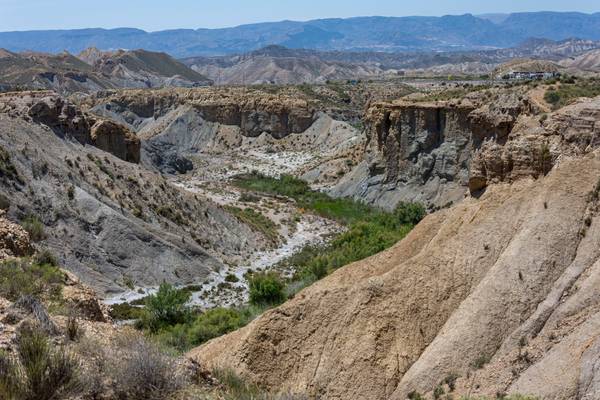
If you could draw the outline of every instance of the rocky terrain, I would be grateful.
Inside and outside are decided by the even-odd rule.
[[[458,204],[430,215],[398,245],[369,259],[346,266],[308,288],[283,305],[268,312],[241,330],[214,340],[188,354],[202,365],[233,369],[245,377],[275,391],[302,393],[324,398],[344,398],[401,399],[424,395],[429,398],[487,395],[532,394],[544,399],[593,399],[599,396],[598,359],[598,228],[597,221],[600,166],[597,137],[600,120],[600,100],[583,100],[543,118],[525,101],[516,99],[514,106],[501,109],[507,100],[494,102],[485,111],[467,101],[463,105],[439,106],[377,105],[369,111],[371,141],[381,144],[391,143],[387,172],[393,179],[407,162],[396,156],[410,150],[402,141],[412,139],[410,127],[419,132],[432,132],[413,142],[425,147],[431,143],[445,144],[436,133],[453,133],[459,143],[472,144],[470,168],[464,170],[464,179],[473,193]],[[474,128],[470,135],[461,135],[469,125]]]
[[[491,82],[473,75],[463,80],[393,78],[297,85],[95,90],[68,96],[45,90],[2,93],[0,101],[0,347],[13,349],[25,322],[43,315],[57,344],[70,323],[64,304],[77,308],[90,339],[105,344],[109,366],[117,355],[154,354],[144,335],[173,351],[184,351],[217,337],[174,361],[167,370],[185,376],[196,373],[192,387],[204,395],[201,385],[222,385],[212,376],[223,371],[282,398],[375,399],[495,397],[518,393],[548,399],[596,399],[600,394],[598,371],[598,205],[600,189],[600,98],[578,98],[596,91],[596,80],[569,76],[550,82]],[[165,58],[143,52],[103,52],[92,50],[80,55],[88,67],[115,82],[125,76],[150,80],[140,65],[161,65]],[[140,310],[151,305],[164,281],[173,284],[173,297],[187,292],[185,318],[155,329]],[[23,274],[47,271],[35,277],[51,287],[37,290],[40,298],[34,309],[15,294],[18,288],[5,278],[8,268]],[[262,304],[251,301],[252,276],[276,272],[286,285],[275,303]],[[68,343],[90,375],[101,375],[108,398],[125,383],[88,363],[102,357]],[[420,216],[397,231],[379,230],[403,217],[403,204],[423,204],[431,213],[413,229]],[[356,238],[384,239],[391,248],[366,259]],[[359,261],[348,265],[339,254],[327,258],[332,245],[345,240],[356,248],[343,248]],[[316,252],[310,277],[290,262],[307,257]],[[188,67],[168,61],[163,70],[183,76]],[[110,320],[106,305],[121,312],[119,325]],[[583,51],[589,44],[571,42],[573,52]],[[136,318],[139,331],[120,326]],[[120,335],[128,332],[136,338],[134,347]],[[56,300],[54,286],[59,285],[65,304]],[[369,242],[370,255],[386,248]],[[257,180],[247,187],[239,183],[244,177]],[[267,186],[284,182],[289,186],[276,190]],[[561,100],[549,103],[552,92]]]
[[[101,52],[94,48],[84,50],[78,57],[67,52],[52,54],[30,52],[14,53],[0,48],[0,83],[5,86],[5,91],[17,89],[50,89],[65,95],[79,92],[88,93],[105,89],[128,88],[145,88],[171,86],[189,87],[211,85],[211,81],[180,63],[166,54],[141,50],[109,52]]]
[[[3,158],[1,173],[3,192],[9,203],[8,215],[15,220],[34,219],[44,228],[38,239],[56,254],[62,265],[102,292],[122,292],[124,287],[157,285],[164,280],[185,284],[196,282],[223,268],[225,262],[232,263],[245,257],[248,249],[264,247],[265,239],[215,204],[174,187],[161,176],[136,163],[140,158],[140,143],[127,127],[92,116],[57,96],[42,92],[2,96],[0,100],[2,131],[0,142]]]

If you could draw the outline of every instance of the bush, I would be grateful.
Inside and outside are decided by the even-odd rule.
[[[12,161],[10,154],[0,145],[0,181],[6,183],[14,181],[20,184],[24,183]]]
[[[128,303],[123,303],[119,304],[115,304],[110,307],[109,313],[111,317],[116,320],[136,320],[141,318],[144,313],[143,309],[135,306]]]
[[[267,272],[263,273],[254,273],[249,279],[249,300],[252,305],[272,305],[279,304],[285,300],[285,291],[284,293],[285,286],[279,275],[273,272]]]
[[[142,315],[142,324],[153,332],[157,332],[163,327],[170,326],[186,322],[190,316],[190,310],[187,304],[191,296],[190,292],[186,290],[178,290],[168,283],[163,283],[156,294],[147,297],[144,311]]]
[[[79,324],[78,319],[74,310],[70,310],[67,318],[66,329],[66,334],[67,338],[71,341],[78,341],[83,335],[83,328]]]
[[[265,311],[265,307],[248,306],[241,308],[217,308],[208,310],[185,323],[169,327],[164,327],[156,336],[159,342],[166,346],[173,348],[179,351],[185,351],[202,344],[212,339],[223,335],[238,329],[246,325],[256,317]]]
[[[25,217],[21,223],[22,227],[29,233],[31,240],[36,241],[40,241],[45,239],[46,235],[44,229],[44,225],[36,215],[30,214]]]
[[[0,263],[0,295],[12,301],[16,301],[21,297],[28,295],[56,300],[60,299],[65,280],[64,274],[58,267],[48,264],[38,264],[26,259],[20,259],[16,260],[11,260]]]
[[[19,332],[17,339],[17,350],[18,360],[4,355],[0,355],[0,368],[2,372],[0,380],[0,393],[3,399],[34,400],[49,400],[58,398],[74,392],[79,388],[78,371],[79,365],[76,360],[62,349],[56,350],[52,349],[45,334],[38,327],[26,327]]]
[[[117,398],[131,400],[162,400],[183,387],[185,380],[177,374],[175,361],[156,346],[140,337],[128,338],[119,352],[119,358],[111,369],[113,375],[114,389]]]
[[[34,258],[35,262],[40,265],[46,265],[56,267],[58,267],[59,264],[57,259],[55,255],[49,250],[48,249],[44,249],[37,253]]]

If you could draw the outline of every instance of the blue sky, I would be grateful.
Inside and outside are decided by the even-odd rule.
[[[0,31],[40,29],[66,29],[88,27],[135,27],[151,31],[174,28],[210,28],[232,26],[248,23],[288,19],[305,20],[318,18],[378,15],[391,16],[460,14],[469,13],[477,14],[488,13],[550,10],[596,12],[600,11],[600,0],[522,0],[518,1],[460,0],[257,0],[105,0],[0,0]]]

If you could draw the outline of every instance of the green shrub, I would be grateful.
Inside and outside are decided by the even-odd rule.
[[[261,273],[256,273],[249,277],[249,298],[250,304],[257,305],[270,305],[279,304],[285,300],[285,291],[284,293],[285,286],[279,275],[273,272],[265,272]]]
[[[183,290],[179,290],[167,283],[163,283],[156,294],[147,297],[145,307],[142,316],[142,325],[155,332],[166,326],[170,326],[186,322],[190,316],[190,308],[186,305],[191,296],[190,292]]]
[[[46,235],[44,229],[44,225],[38,217],[32,214],[30,214],[25,217],[21,223],[22,227],[29,233],[31,240],[36,241],[40,241],[45,239]]]
[[[579,79],[577,80],[565,79],[560,86],[553,89],[551,88],[545,93],[544,100],[553,106],[554,109],[558,109],[571,103],[578,98],[586,97],[591,98],[600,95],[600,82],[594,79]]]
[[[27,259],[15,259],[0,263],[0,295],[12,301],[17,301],[21,296],[31,295],[37,297],[47,298],[50,300],[58,300],[61,298],[62,288],[65,282],[65,276],[63,272],[55,266],[48,264],[38,264]]]
[[[163,328],[156,336],[159,342],[167,346],[183,352],[214,338],[218,337],[243,327],[263,312],[265,308],[251,306],[240,308],[217,308],[208,310],[185,323]]]
[[[53,349],[43,331],[36,327],[24,326],[17,336],[17,359],[0,354],[0,369],[2,373],[0,380],[0,393],[3,399],[14,400],[50,400],[64,397],[77,391],[79,384],[78,374],[79,362],[63,349]]]
[[[144,312],[142,308],[134,306],[128,303],[122,303],[120,304],[115,304],[111,306],[109,311],[111,318],[122,321],[127,320],[136,320],[141,318]]]
[[[34,259],[37,264],[57,267],[59,265],[56,257],[50,250],[46,249],[39,251],[35,256]]]

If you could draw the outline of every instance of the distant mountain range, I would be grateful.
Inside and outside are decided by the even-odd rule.
[[[76,56],[66,52],[55,54],[28,52],[15,53],[0,48],[0,91],[22,88],[35,89],[51,89],[64,94],[76,92],[92,92],[105,89],[132,88],[149,88],[170,86],[185,87],[203,86],[213,84],[210,80],[164,53],[150,52],[145,50],[102,52],[95,48],[90,48]]]
[[[513,47],[530,38],[541,38],[559,40],[575,37],[600,41],[600,13],[588,14],[573,12],[533,12],[531,13],[497,14],[475,16],[471,14],[437,17],[360,17],[345,19],[322,19],[303,22],[287,21],[254,24],[222,29],[185,29],[150,32],[129,28],[6,32],[0,33],[0,47],[19,52],[28,50],[58,53],[65,50],[75,54],[93,45],[101,50],[132,49],[143,48],[147,50],[163,52],[179,58],[195,56],[224,55],[253,51],[269,45],[279,45],[296,49],[302,48],[332,51],[383,51],[388,52],[433,50],[437,51],[470,50]]]

